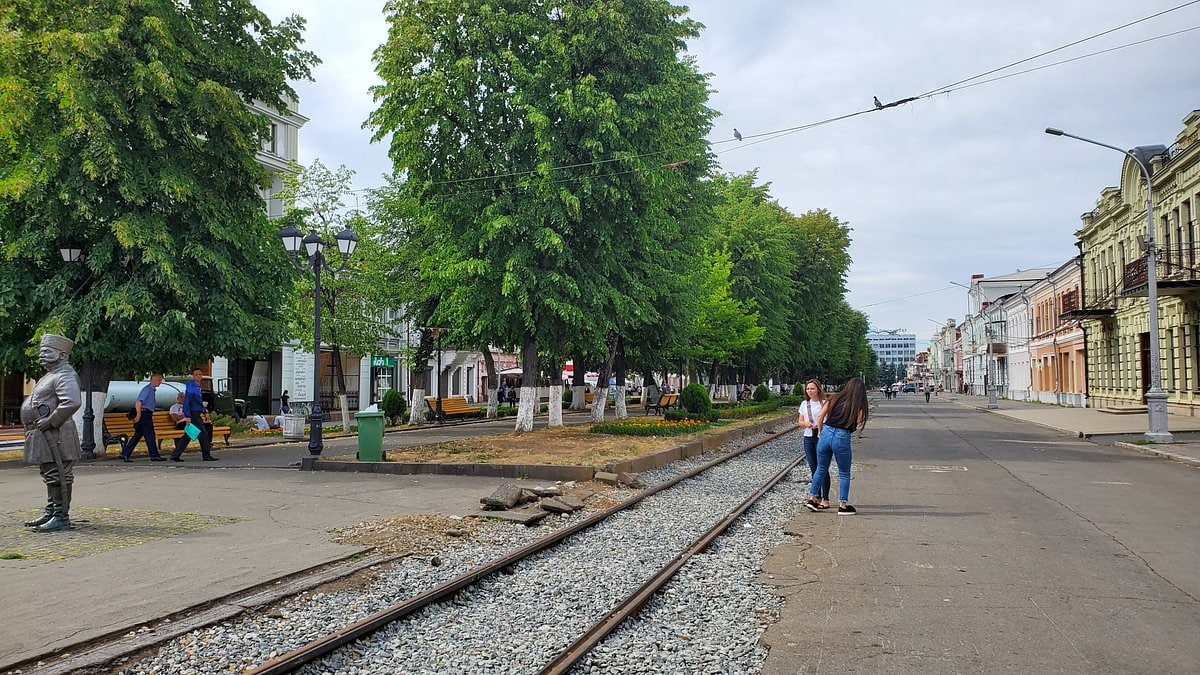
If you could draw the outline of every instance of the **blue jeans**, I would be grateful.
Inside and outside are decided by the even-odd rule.
[[[803,436],[803,447],[808,465],[813,478],[813,484],[816,485],[816,481],[815,477],[819,465],[817,455],[818,436]],[[822,500],[827,500],[830,487],[830,479],[827,471],[824,479],[818,486],[818,491],[815,495]]]
[[[831,459],[836,459],[839,472],[839,502],[848,503],[848,499],[851,477],[852,452],[851,447],[851,431],[826,425],[822,427],[816,449],[818,468],[813,477],[810,494],[817,495],[821,483],[830,484],[829,470]]]

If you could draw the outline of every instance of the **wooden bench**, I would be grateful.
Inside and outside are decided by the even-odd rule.
[[[464,416],[477,414],[481,412],[482,408],[477,406],[473,406],[468,403],[465,397],[460,396],[441,398],[442,412],[444,416]],[[425,397],[425,401],[431,411],[436,415],[437,411],[438,397]]]
[[[657,403],[651,404],[649,401],[645,406],[645,414],[649,415],[652,410],[657,414],[661,414],[664,410],[669,409],[674,407],[678,407],[678,403],[679,393],[664,393],[659,396]]]
[[[103,439],[106,446],[111,443],[116,443],[123,446],[134,433],[134,422],[123,413],[105,413],[103,417],[104,430]],[[178,429],[167,411],[154,411],[153,420],[156,439],[161,453],[164,440],[176,440],[186,435],[182,429]],[[214,426],[212,432],[213,437],[222,436],[225,444],[230,445],[229,438],[232,429],[227,426]]]

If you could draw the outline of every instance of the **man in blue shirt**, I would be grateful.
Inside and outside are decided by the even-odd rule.
[[[207,412],[203,400],[203,391],[200,384],[203,377],[203,370],[197,367],[192,369],[192,380],[187,384],[184,396],[183,409],[185,415],[184,421],[189,422],[200,431],[196,438],[199,443],[204,461],[215,461],[219,459],[211,454],[211,437],[203,417]],[[170,459],[176,462],[183,462],[182,456],[191,439],[186,433],[177,442]]]
[[[130,455],[140,439],[144,437],[151,462],[157,462],[166,461],[159,452],[153,421],[153,414],[156,408],[156,389],[162,382],[164,376],[160,373],[153,373],[150,378],[150,383],[143,387],[134,406],[134,433],[122,449],[118,458],[125,462],[131,462]]]

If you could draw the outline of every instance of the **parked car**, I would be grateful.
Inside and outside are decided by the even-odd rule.
[[[903,390],[904,393],[916,393],[916,383],[908,383],[904,385]]]

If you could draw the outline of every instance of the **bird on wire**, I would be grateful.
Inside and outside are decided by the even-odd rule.
[[[876,95],[873,99],[874,105],[876,109],[883,109],[883,105],[877,96]]]
[[[734,139],[738,141],[742,141],[742,135],[735,127],[733,130],[733,135]]]

